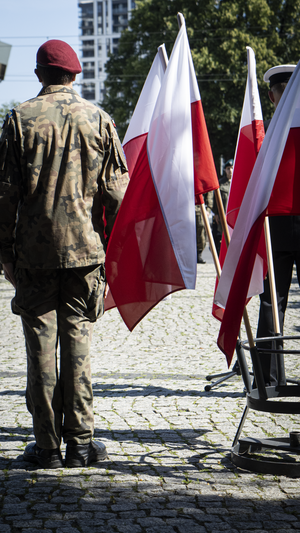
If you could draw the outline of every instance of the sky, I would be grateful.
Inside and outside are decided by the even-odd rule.
[[[59,39],[65,41],[72,46],[80,58],[78,0],[0,0],[0,40],[12,46],[4,81],[0,82],[0,106],[8,104],[12,101],[22,102],[36,96],[42,87],[34,73],[37,49],[48,39]],[[80,93],[80,85],[74,85],[75,90]],[[77,76],[76,81],[80,81],[80,76]]]

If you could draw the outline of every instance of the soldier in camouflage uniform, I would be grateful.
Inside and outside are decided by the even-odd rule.
[[[93,441],[93,399],[89,350],[94,322],[103,312],[103,300],[105,285],[105,248],[128,182],[128,175],[125,157],[112,120],[106,113],[79,96],[72,87],[76,74],[82,70],[74,50],[62,41],[50,40],[38,49],[36,73],[43,86],[38,96],[16,107],[6,119],[0,142],[0,257],[6,277],[17,289],[12,304],[13,312],[21,316],[26,343],[28,370],[26,397],[28,409],[32,415],[36,443],[31,443],[25,448],[24,459],[47,468],[57,468],[63,465],[60,449],[61,439],[66,442],[66,467],[86,466],[92,462],[106,458],[107,452],[103,443]],[[106,225],[104,229],[103,215],[104,207]],[[60,362],[57,355],[58,344]]]
[[[204,264],[207,262],[202,258],[202,253],[206,245],[206,235],[204,222],[202,217],[200,204],[195,206],[196,224],[196,228],[197,250],[197,264]],[[208,191],[210,192],[204,194],[204,200],[207,212],[210,213],[212,209],[213,205],[213,191]]]
[[[233,172],[233,159],[229,159],[224,166],[224,176],[220,179],[219,184],[220,184],[219,188],[221,196],[224,212],[226,213],[231,183],[232,176]],[[220,218],[218,212],[217,203],[214,194],[213,207],[212,209],[214,214],[213,223],[213,232],[215,244],[217,252],[219,256],[220,251],[222,236],[222,227]]]

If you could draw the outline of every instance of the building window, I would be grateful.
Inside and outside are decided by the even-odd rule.
[[[81,20],[80,19],[80,24],[81,32],[82,36],[91,35],[95,34],[94,33],[93,14],[93,2],[86,3],[80,2],[79,5],[80,12],[79,16]]]
[[[93,57],[94,55],[94,50],[84,49],[82,51],[82,57],[84,58],[89,57]]]
[[[115,54],[118,52],[118,47],[119,39],[117,38],[113,38],[112,43],[112,53]]]
[[[88,100],[95,100],[95,84],[83,84],[82,87],[82,97]]]
[[[97,5],[97,24],[98,34],[103,34],[103,6],[102,2],[98,2]]]
[[[122,1],[118,0],[113,0],[112,3],[112,29],[113,33],[120,33],[128,26],[127,9],[127,2]]]
[[[113,0],[112,1],[112,13],[115,14],[127,14],[127,1]]]
[[[95,78],[95,68],[94,70],[95,63],[93,62],[85,62],[87,63],[83,63],[83,68],[82,75],[84,79],[88,79]]]
[[[83,40],[82,43],[82,57],[84,58],[89,57],[93,57],[94,55],[94,40]]]

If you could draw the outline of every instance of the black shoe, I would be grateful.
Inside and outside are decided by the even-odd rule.
[[[54,469],[63,467],[63,462],[61,453],[59,448],[55,449],[43,449],[37,446],[37,445],[34,441],[26,446],[23,456],[24,461],[26,461],[37,464],[43,468],[48,469]]]
[[[197,263],[200,264],[204,264],[207,262],[203,259],[202,254],[202,252],[198,252],[197,255]]]
[[[88,444],[84,445],[78,444],[73,441],[68,441],[67,443],[65,465],[68,468],[73,468],[86,467],[91,463],[105,460],[107,457],[107,451],[105,446],[102,442],[96,441],[92,441]]]

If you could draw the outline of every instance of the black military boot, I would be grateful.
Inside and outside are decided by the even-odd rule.
[[[102,442],[96,441],[92,441],[88,444],[78,444],[73,441],[68,441],[67,443],[65,465],[68,468],[75,468],[86,467],[91,463],[105,460],[107,457],[107,451],[105,446]]]
[[[63,462],[61,452],[59,448],[55,449],[46,449],[40,448],[34,441],[26,446],[23,455],[23,460],[29,462],[34,463],[45,469],[54,469],[63,467]]]
[[[207,262],[203,259],[202,255],[202,252],[197,252],[197,263],[200,264],[204,264]]]

